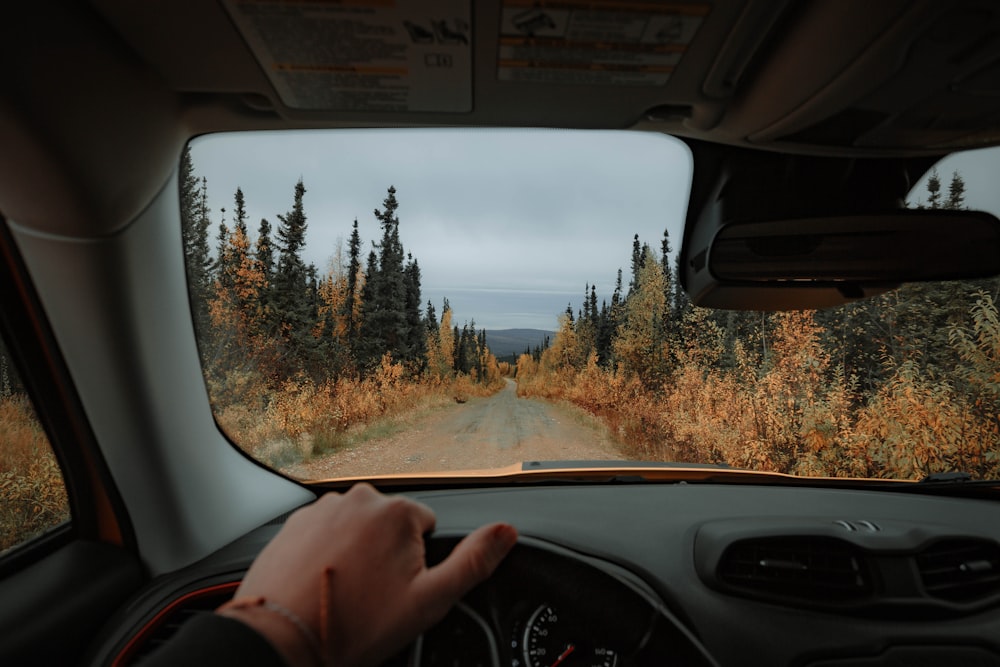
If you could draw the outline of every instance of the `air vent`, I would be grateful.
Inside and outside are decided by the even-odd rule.
[[[969,539],[939,541],[917,555],[917,564],[925,591],[929,596],[956,602],[966,602],[987,598],[1000,592],[1000,545],[989,540]]]
[[[791,537],[748,539],[736,542],[727,548],[720,561],[717,572],[720,580],[746,593],[756,593],[768,597],[795,599],[819,605],[865,599],[872,595],[873,587],[864,551],[842,540],[826,537],[798,536]]]
[[[197,614],[209,612],[231,599],[240,582],[233,582],[191,592],[172,602],[143,627],[133,638],[115,661],[115,667],[121,667],[139,663],[147,656],[155,651],[178,632],[183,625]]]

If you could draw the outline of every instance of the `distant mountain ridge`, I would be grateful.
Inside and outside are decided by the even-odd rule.
[[[551,342],[556,332],[536,329],[514,329],[492,330],[486,329],[486,342],[493,355],[498,358],[521,355],[526,349],[533,349],[537,346],[542,347],[547,336]]]

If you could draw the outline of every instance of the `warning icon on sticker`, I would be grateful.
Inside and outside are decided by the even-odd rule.
[[[514,28],[520,33],[531,38],[539,34],[545,35],[558,34],[559,32],[556,20],[551,13],[541,9],[531,9],[514,15],[510,18]]]

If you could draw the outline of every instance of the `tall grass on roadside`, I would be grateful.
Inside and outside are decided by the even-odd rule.
[[[26,395],[14,393],[0,399],[0,552],[22,543],[43,532],[69,519],[68,502],[61,472],[44,432],[37,420]]]
[[[216,408],[216,417],[222,429],[252,457],[278,469],[292,465],[335,450],[353,441],[351,433],[384,418],[399,415],[420,407],[494,393],[504,386],[504,380],[498,376],[485,385],[466,375],[441,379],[433,376],[411,377],[402,364],[393,362],[387,354],[373,374],[363,378],[344,378],[318,383],[304,376],[287,379],[275,392],[264,389],[243,392],[247,400]]]

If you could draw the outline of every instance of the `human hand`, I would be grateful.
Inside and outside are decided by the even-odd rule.
[[[294,614],[321,641],[324,664],[346,667],[373,665],[385,660],[445,616],[449,609],[472,587],[489,577],[517,541],[516,529],[506,524],[485,525],[463,539],[444,562],[427,569],[423,535],[434,529],[436,517],[428,507],[400,496],[384,496],[367,484],[357,484],[345,494],[330,493],[292,515],[274,540],[264,548],[245,576],[234,600],[260,597]],[[236,605],[219,611],[248,624],[267,638],[292,666],[316,663],[300,629],[291,620],[259,607]],[[321,603],[326,586],[326,607]]]

